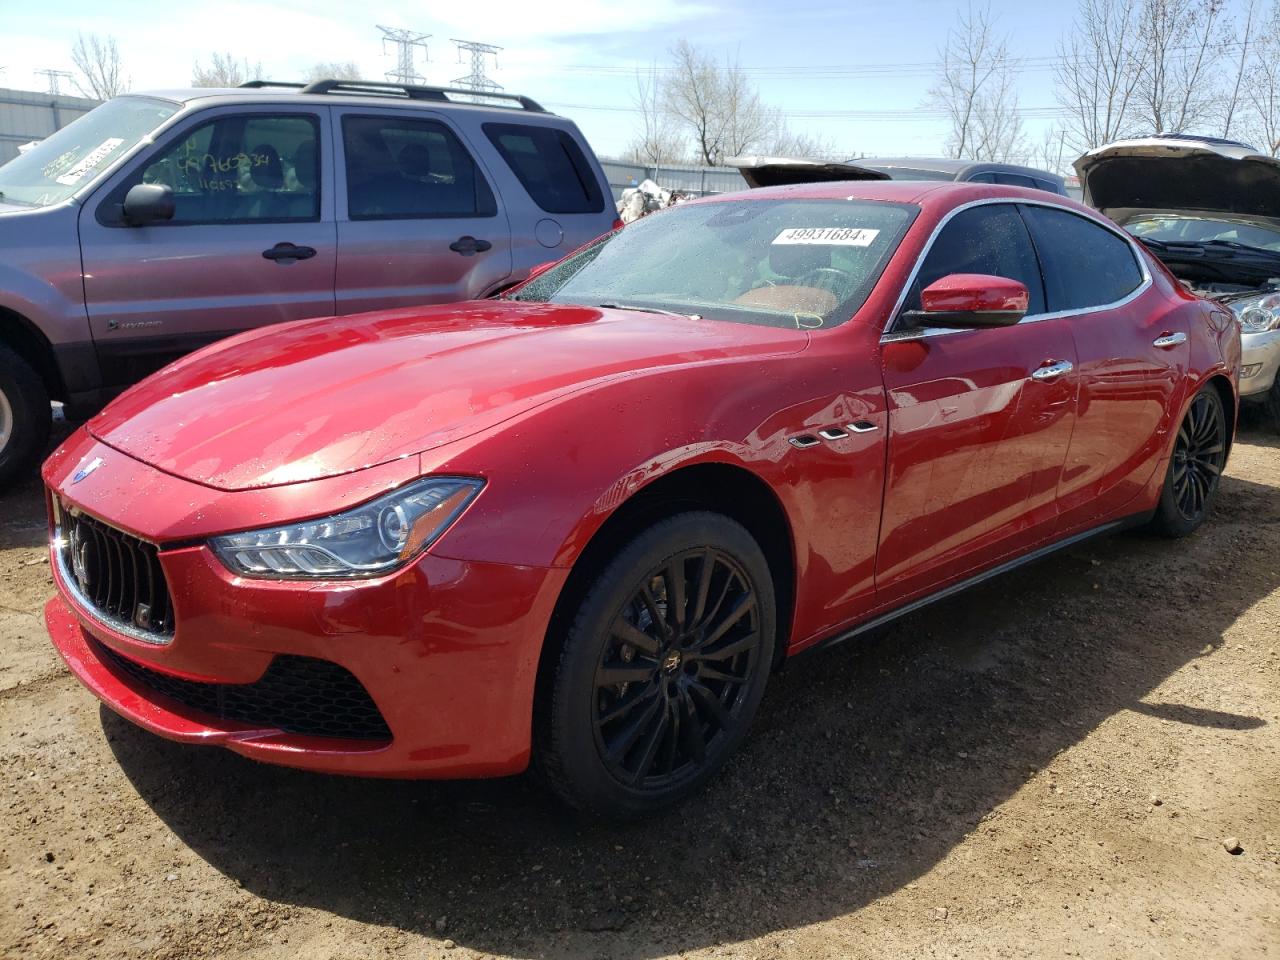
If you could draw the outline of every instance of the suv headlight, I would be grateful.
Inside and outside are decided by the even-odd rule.
[[[1280,329],[1280,293],[1269,293],[1233,301],[1229,305],[1240,323],[1244,333],[1260,333]]]
[[[422,479],[346,512],[320,519],[211,538],[210,545],[228,569],[243,576],[274,579],[324,579],[370,577],[385,573],[417,555],[437,539],[479,492],[484,481],[466,478],[436,477]]]

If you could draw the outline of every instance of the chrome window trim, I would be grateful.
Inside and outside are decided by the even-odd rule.
[[[74,601],[78,612],[102,628],[120,633],[131,639],[152,646],[169,646],[173,641],[174,635],[143,631],[132,624],[104,613],[98,609],[80,589],[71,570],[67,564],[65,542],[60,526],[55,529],[55,540],[51,551],[54,557],[61,585],[70,599]]]
[[[924,262],[941,232],[956,215],[973,207],[1001,204],[1036,206],[1046,207],[1079,217],[1116,236],[1124,241],[1133,255],[1142,275],[1141,283],[1126,296],[1110,303],[1071,310],[1064,310],[1024,317],[1017,325],[1090,314],[1120,308],[1135,300],[1150,288],[1153,281],[1147,262],[1133,237],[1121,230],[1055,202],[1028,198],[997,197],[973,200],[953,208],[934,226],[902,288],[881,334],[881,343],[968,332],[964,329],[935,327],[896,331],[891,329],[901,313],[906,297],[916,280]]]

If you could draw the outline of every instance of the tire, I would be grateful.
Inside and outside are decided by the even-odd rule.
[[[1264,415],[1269,426],[1275,433],[1280,433],[1280,372],[1276,377],[1263,402]]]
[[[1156,513],[1151,522],[1151,528],[1159,534],[1173,538],[1188,536],[1203,523],[1211,511],[1225,464],[1228,438],[1225,414],[1220,396],[1214,387],[1206,385],[1194,397],[1180,426]]]
[[[50,433],[52,416],[49,397],[43,382],[34,369],[20,356],[4,344],[0,344],[0,490],[25,476],[33,468],[44,450]]]
[[[773,660],[776,625],[775,595],[770,570],[759,545],[742,526],[721,514],[688,511],[657,522],[630,541],[589,585],[563,638],[556,660],[546,708],[539,711],[534,762],[545,783],[570,805],[608,819],[629,819],[661,811],[697,791],[720,769],[745,736],[763,694]]]

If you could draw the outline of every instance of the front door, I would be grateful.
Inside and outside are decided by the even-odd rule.
[[[325,119],[319,112],[262,107],[218,110],[200,114],[116,175],[81,209],[80,226],[85,296],[94,341],[107,385],[129,383],[195,347],[227,335],[269,323],[334,314],[333,280],[336,248]],[[166,184],[174,190],[175,214],[171,220],[144,226],[127,226],[121,215],[121,204],[130,186],[140,183]]]
[[[1020,324],[1002,328],[899,333],[891,330],[881,345],[889,424],[888,467],[876,573],[878,604],[895,606],[1027,548],[1051,535],[1057,520],[1056,492],[1073,425],[1076,398],[1075,351],[1070,331],[1061,320],[1045,316],[1045,298],[1038,262],[1025,226],[1012,203],[994,203],[963,209],[943,227],[928,253],[903,309],[916,309],[920,289],[951,273],[975,273],[1009,277],[1025,284],[1031,297],[1028,314]]]
[[[335,110],[344,165],[340,186],[336,295],[339,313],[478,299],[501,285],[511,272],[510,230],[505,212],[484,171],[456,131],[442,118],[421,112],[371,114],[355,108]]]

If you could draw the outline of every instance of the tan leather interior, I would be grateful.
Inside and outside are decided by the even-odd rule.
[[[836,296],[829,291],[815,287],[792,285],[775,285],[755,288],[737,297],[733,302],[737,304],[784,312],[824,315],[833,310],[837,305]]]

